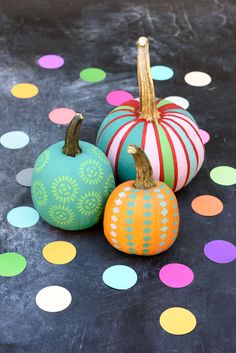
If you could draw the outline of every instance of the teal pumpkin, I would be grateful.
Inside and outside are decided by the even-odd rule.
[[[106,201],[111,192],[115,188],[115,183],[111,165],[105,154],[92,144],[82,141],[78,141],[78,133],[80,125],[82,121],[82,116],[78,113],[67,129],[67,133],[66,142],[62,141],[52,145],[40,154],[35,163],[32,181],[31,193],[34,205],[42,218],[48,223],[56,227],[68,230],[79,230],[88,228],[93,226],[101,219]]]

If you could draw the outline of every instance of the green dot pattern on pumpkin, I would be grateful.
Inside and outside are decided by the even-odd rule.
[[[70,157],[62,153],[64,141],[52,145],[39,156],[36,162],[32,178],[32,186],[31,190],[33,203],[43,220],[52,225],[67,230],[79,230],[91,227],[97,223],[102,216],[105,204],[111,192],[115,187],[115,181],[111,165],[104,153],[97,151],[97,147],[83,141],[79,141],[82,152],[75,157]],[[95,168],[91,169],[90,166],[86,174],[84,166],[92,161]],[[92,178],[90,174],[93,169]]]
[[[32,191],[31,191],[34,198],[37,204],[43,207],[47,204],[48,198],[48,196],[46,188],[44,184],[41,180],[35,180],[35,181],[32,187]]]
[[[40,173],[45,167],[48,163],[50,159],[51,155],[50,151],[49,150],[45,150],[38,158],[36,162],[34,168],[34,170],[36,173]]]
[[[103,180],[104,174],[103,168],[101,167],[100,163],[93,159],[88,159],[83,162],[80,164],[78,172],[79,172],[79,176],[85,183],[90,185],[95,184],[97,184]]]
[[[71,178],[73,177],[65,176],[64,175],[58,177],[53,181],[52,186],[52,193],[55,199],[61,202],[66,203],[72,202],[76,200],[79,191],[79,187],[76,179]]]
[[[89,191],[89,192],[83,194],[78,200],[77,204],[77,208],[80,214],[85,215],[98,214],[99,211],[101,207],[102,201],[102,197],[100,193],[98,192],[93,191]]]
[[[49,208],[49,216],[54,223],[59,226],[65,226],[69,225],[74,221],[75,217],[75,215],[72,209],[71,210],[68,206],[62,205],[58,204],[60,205],[54,205]]]

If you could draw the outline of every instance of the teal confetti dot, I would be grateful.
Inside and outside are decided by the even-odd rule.
[[[126,213],[127,215],[131,216],[133,213],[133,211],[131,210],[127,210]]]
[[[135,237],[133,236],[128,234],[127,236],[126,234],[126,238],[130,240],[131,240]]]
[[[151,198],[152,197],[148,194],[147,193],[144,197],[145,200],[150,200]]]
[[[167,80],[173,77],[174,73],[174,71],[169,67],[161,65],[151,66],[151,74],[153,79],[156,80],[162,81]]]
[[[149,228],[145,228],[144,231],[145,234],[149,234],[151,231],[151,229]]]
[[[34,225],[38,222],[39,218],[39,214],[38,213],[34,208],[26,206],[22,206],[14,208],[7,214],[7,219],[9,223],[13,226],[20,228],[25,228],[30,227]]]
[[[110,287],[116,289],[120,290],[124,290],[128,289],[132,287],[136,284],[137,280],[137,275],[135,271],[131,268],[127,266],[123,265],[114,265],[105,270],[102,277],[105,284]]]
[[[145,220],[144,223],[146,225],[150,225],[152,222],[149,220]]]

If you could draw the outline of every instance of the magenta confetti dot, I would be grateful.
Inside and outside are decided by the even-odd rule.
[[[193,280],[194,278],[194,274],[192,270],[187,266],[179,263],[171,263],[173,264],[169,264],[162,267],[159,273],[159,277],[162,282],[167,286],[174,288],[180,288],[185,287],[190,284]]]
[[[51,55],[46,55],[39,58],[37,62],[40,67],[47,69],[56,69],[62,67],[64,64],[64,58],[58,55],[50,54]]]
[[[214,240],[207,243],[204,248],[204,253],[208,259],[209,259],[214,262],[219,263],[229,263],[235,260],[236,258],[236,247],[231,243],[227,241],[223,240]]]
[[[201,139],[202,139],[203,144],[205,144],[210,140],[210,136],[208,132],[202,129],[199,130],[199,131]]]
[[[106,100],[110,105],[117,106],[121,105],[126,102],[130,100],[133,100],[134,98],[132,94],[126,91],[122,90],[116,90],[108,93],[106,97]]]

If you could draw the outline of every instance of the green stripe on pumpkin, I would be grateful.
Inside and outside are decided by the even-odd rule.
[[[124,110],[129,109],[130,110],[134,110],[135,108],[131,106],[123,105],[124,106],[119,106],[113,109],[112,112],[118,110]]]
[[[156,122],[155,122],[159,133],[161,148],[163,156],[164,177],[164,182],[170,186],[170,188],[173,188],[174,182],[174,166],[173,157],[170,145],[167,137],[161,125]]]

